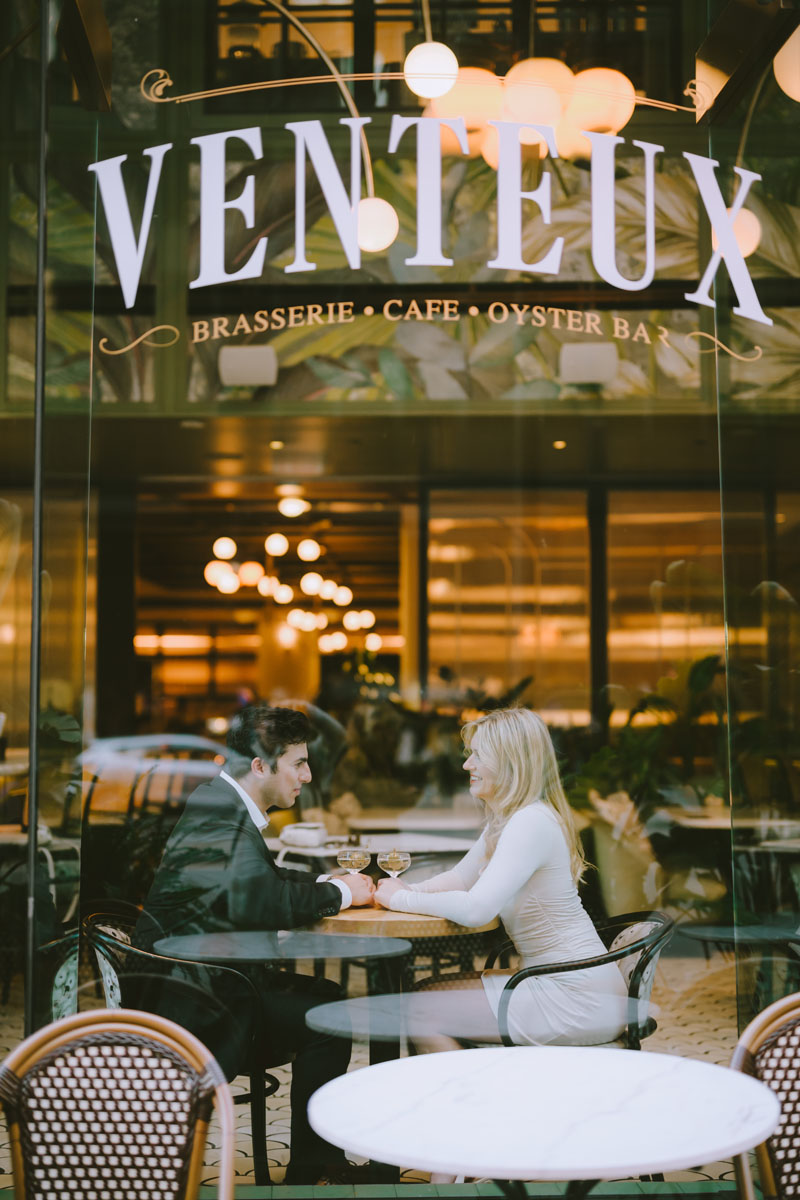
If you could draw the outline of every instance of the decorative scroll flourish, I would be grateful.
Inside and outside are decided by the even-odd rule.
[[[163,95],[166,89],[173,86],[173,82],[168,72],[160,68],[155,68],[145,74],[140,82],[140,90],[144,98],[154,103],[165,103],[172,102],[177,98]]]
[[[713,343],[714,345],[699,349],[699,354],[712,353],[719,349],[738,361],[744,361],[757,362],[763,355],[762,346],[754,346],[752,353],[742,354],[737,353],[715,336],[703,331],[693,331],[685,335],[687,340],[692,338],[705,339]]]
[[[691,99],[693,103],[694,109],[698,117],[702,116],[708,109],[713,101],[714,97],[712,90],[707,83],[695,78],[688,81],[684,89],[683,94]]]
[[[106,337],[101,338],[98,344],[101,352],[108,355],[120,355],[128,352],[141,343],[156,348],[167,348],[175,344],[180,338],[180,332],[177,327],[167,324],[162,324],[148,330],[126,346],[116,349],[110,348]],[[166,341],[154,341],[153,336],[161,331],[169,331],[172,336]]]
[[[405,77],[402,71],[389,71],[373,72],[324,74],[316,76],[304,76],[234,85],[175,96],[163,95],[166,89],[173,86],[173,82],[166,69],[154,68],[143,76],[140,82],[140,91],[144,98],[153,103],[171,103],[182,104],[200,100],[256,91],[297,86],[334,83],[403,81]],[[704,108],[698,103],[686,106],[636,95],[635,104],[675,112],[703,113]],[[696,81],[691,81],[684,93],[696,100],[696,94],[693,88]],[[597,92],[601,96],[607,93]]]

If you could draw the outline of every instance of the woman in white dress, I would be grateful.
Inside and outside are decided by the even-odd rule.
[[[499,916],[525,966],[581,959],[603,954],[606,950],[579,898],[577,887],[585,866],[572,814],[560,780],[553,745],[545,722],[531,710],[520,707],[494,711],[464,726],[462,734],[468,755],[463,768],[469,772],[471,794],[485,803],[487,819],[480,839],[456,867],[425,881],[406,886],[399,880],[381,880],[375,901],[392,910],[438,916],[475,928]],[[626,1020],[627,988],[616,962],[592,968],[530,978],[515,989],[509,1008],[509,1031],[515,1044],[596,1044],[613,1040],[622,1033]],[[494,971],[458,984],[459,990],[436,993],[441,1021],[420,1049],[449,1048],[438,1035],[447,1032],[447,1015],[463,1010],[455,1026],[462,1027],[468,1009],[472,1024],[495,1029],[500,995],[509,973]]]

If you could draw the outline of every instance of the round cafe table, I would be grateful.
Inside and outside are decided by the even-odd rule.
[[[497,928],[499,922],[497,918],[479,927],[466,927],[442,918],[420,914],[397,912],[379,907],[353,907],[322,919],[313,926],[313,931],[320,933],[348,933],[371,936],[410,938],[444,938],[481,933]]]
[[[761,1082],[729,1068],[672,1055],[594,1047],[507,1047],[435,1053],[395,1060],[348,1073],[327,1083],[312,1096],[307,1113],[315,1132],[348,1152],[396,1165],[444,1173],[492,1177],[509,1198],[527,1195],[521,1180],[569,1180],[568,1195],[585,1195],[596,1181],[685,1169],[747,1151],[770,1135],[778,1124],[781,1109],[773,1092]]]

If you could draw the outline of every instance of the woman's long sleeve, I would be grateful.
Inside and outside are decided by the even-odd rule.
[[[453,868],[427,879],[407,885],[411,891],[428,893],[450,891],[466,891],[477,881],[486,858],[485,849],[485,835],[482,835],[461,860]]]
[[[395,893],[390,904],[393,910],[440,916],[466,926],[475,927],[485,924],[494,918],[535,871],[550,859],[557,846],[557,839],[561,836],[556,821],[541,804],[532,804],[514,814],[507,823],[499,839],[495,850],[483,871],[470,886],[443,891],[437,886],[435,890],[403,890]],[[427,882],[440,884],[447,876],[459,875],[483,840],[483,838],[454,870]]]

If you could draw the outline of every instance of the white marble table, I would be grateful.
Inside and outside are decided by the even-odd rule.
[[[583,1195],[598,1180],[684,1169],[744,1152],[764,1140],[776,1128],[781,1110],[774,1094],[763,1083],[727,1068],[678,1056],[594,1047],[516,1047],[452,1051],[394,1060],[346,1074],[322,1086],[309,1101],[309,1120],[319,1134],[349,1152],[387,1163],[444,1173],[492,1177],[508,1196],[524,1196],[519,1180],[574,1180],[569,1192]]]

